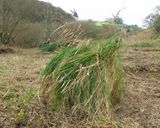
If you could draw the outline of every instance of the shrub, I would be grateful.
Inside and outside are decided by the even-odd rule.
[[[43,40],[44,40],[45,35],[44,34],[44,30],[42,26],[38,23],[21,23],[21,25],[20,23],[16,29],[16,32],[15,32],[17,36],[16,35],[15,41],[16,45],[22,47],[26,48],[35,47]]]
[[[157,16],[154,21],[153,26],[154,29],[156,34],[160,34],[160,16]]]
[[[55,110],[64,112],[71,109],[72,112],[76,112],[80,110],[87,112],[91,117],[96,116],[96,117],[103,116],[107,116],[106,114],[110,115],[110,106],[115,104],[119,102],[122,92],[122,68],[119,60],[117,51],[119,47],[119,40],[116,38],[105,41],[97,42],[93,42],[88,44],[70,48],[66,48],[56,54],[52,60],[48,64],[42,74],[43,76],[43,80],[42,85],[40,90],[43,103],[47,103]]]
[[[80,23],[82,27],[82,28],[84,31],[86,35],[86,37],[96,39],[103,39],[101,38],[105,39],[111,37],[116,33],[118,33],[117,29],[118,30],[116,26],[112,25],[111,24],[102,22],[103,23],[91,21],[81,21]]]
[[[42,51],[51,52],[55,51],[56,47],[57,49],[57,44],[53,43],[48,43],[50,44],[45,43],[42,43],[42,45],[41,43],[39,47]]]
[[[82,21],[80,22],[82,26],[82,28],[85,32],[87,37],[90,38],[98,38],[99,37],[98,34],[100,34],[100,31],[104,31],[104,29],[100,26],[96,26],[95,22],[91,21]]]

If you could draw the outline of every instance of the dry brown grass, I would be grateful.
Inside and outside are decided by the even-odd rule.
[[[69,113],[53,113],[46,107],[41,105],[37,99],[37,95],[36,90],[39,85],[39,74],[41,70],[48,61],[52,56],[51,54],[41,54],[38,50],[34,49],[27,50],[18,50],[13,54],[0,54],[0,70],[3,70],[0,74],[0,128],[14,128],[18,127],[35,128],[47,128],[51,127],[58,128],[112,128],[116,128],[120,123],[110,121],[107,126],[101,122],[93,122],[88,119],[83,113],[78,113],[78,115],[72,115]],[[131,47],[125,51],[122,51],[122,55],[124,63],[124,68],[126,72],[126,92],[123,103],[115,108],[116,116],[120,118],[124,125],[117,128],[152,128],[150,127],[159,128],[160,126],[160,103],[159,105],[160,97],[160,79],[160,49],[156,48],[133,48]],[[26,93],[26,88],[33,88],[33,94],[30,101],[23,107],[21,103],[18,99],[21,99]],[[19,122],[16,121],[19,117]],[[22,113],[25,112],[25,114]]]
[[[155,36],[153,32],[153,29],[145,29],[143,30],[138,31],[134,34],[128,35],[128,36],[124,38],[123,42],[123,46],[126,47],[131,47],[138,48],[142,47],[140,48],[144,47],[142,48],[147,48],[151,47],[154,48],[158,47],[156,48],[160,47],[160,41],[157,37],[156,39]]]
[[[40,73],[44,66],[52,56],[52,54],[43,54],[36,49],[23,49],[17,50],[14,54],[0,54],[0,68],[2,69],[2,73],[0,75],[0,127],[5,128],[19,127],[38,128],[51,128],[49,127],[61,128],[113,128],[117,126],[116,122],[111,121],[106,124],[103,120],[98,122],[94,122],[88,117],[83,113],[72,114],[68,112],[69,113],[57,113],[53,112],[48,108],[40,103],[38,99],[37,90],[39,87],[39,81]]]
[[[129,35],[125,38],[125,42],[129,42],[127,43],[131,42],[134,42],[144,40],[148,40],[152,38],[153,34],[153,30],[151,29],[146,29],[144,30],[138,31],[137,33],[130,35]]]

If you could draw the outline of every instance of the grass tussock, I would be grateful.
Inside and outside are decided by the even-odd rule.
[[[42,74],[43,76],[43,80],[42,85],[40,89],[40,95],[43,102],[48,104],[53,110],[58,111],[65,112],[70,111],[74,113],[81,111],[85,112],[90,118],[104,117],[105,115],[105,119],[111,116],[111,111],[110,109],[111,105],[114,105],[119,102],[121,97],[122,91],[122,69],[118,55],[119,44],[120,42],[118,38],[114,38],[100,42],[94,41],[96,42],[91,42],[85,45],[80,45],[76,47],[72,47],[63,49],[63,50],[58,52],[54,57],[48,64]]]

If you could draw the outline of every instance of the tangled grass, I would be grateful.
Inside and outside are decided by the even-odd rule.
[[[118,37],[99,42],[95,41],[89,43],[85,45],[80,45],[76,47],[72,47],[63,49],[63,50],[58,52],[54,57],[48,64],[42,74],[43,76],[42,81],[42,85],[40,89],[40,94],[42,102],[49,105],[52,109],[56,111],[65,112],[69,111],[73,113],[81,112],[85,112],[89,117],[99,119],[103,117],[107,118],[111,118],[111,106],[116,104],[120,101],[122,93],[123,86],[122,85],[123,72],[118,55],[118,52],[120,41]]]

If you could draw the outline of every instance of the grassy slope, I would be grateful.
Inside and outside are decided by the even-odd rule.
[[[159,38],[155,38],[154,33],[153,35],[153,30],[151,29],[145,29],[140,31],[139,31],[135,33],[128,35],[126,35],[128,36],[124,39],[123,46],[127,47],[131,47],[138,48],[138,47],[145,48],[149,47],[156,48],[156,47],[159,48],[160,46],[160,40]]]

